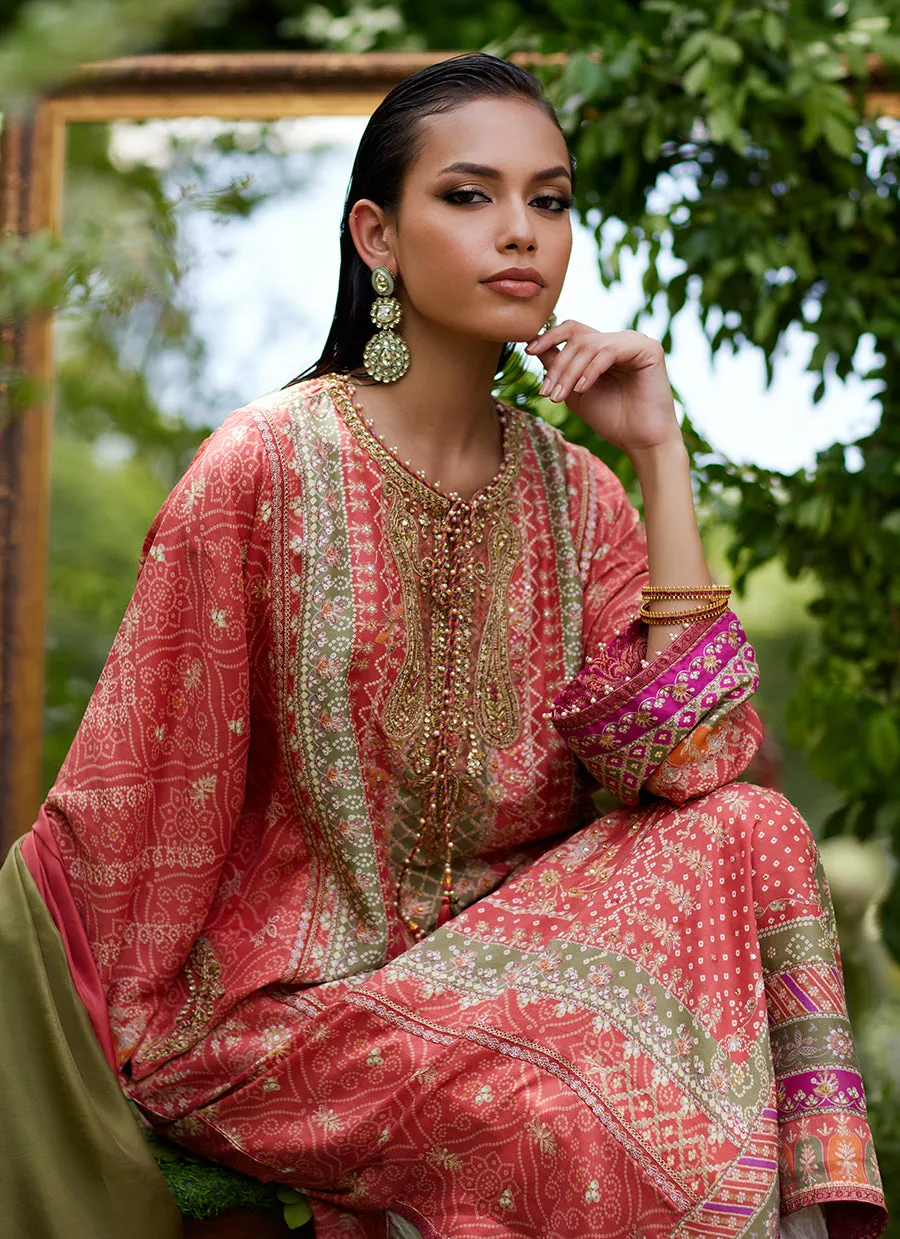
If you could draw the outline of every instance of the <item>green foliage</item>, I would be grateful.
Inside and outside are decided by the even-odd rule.
[[[290,1189],[263,1182],[211,1160],[191,1154],[182,1146],[157,1133],[145,1129],[141,1121],[143,1133],[161,1175],[182,1218],[204,1221],[235,1210],[249,1210],[261,1215],[270,1214],[281,1215],[290,1229],[296,1229],[312,1217],[304,1196]]]
[[[388,41],[394,49],[401,47],[407,51],[422,47],[422,40],[409,33],[398,10],[392,6],[376,6],[366,3],[352,4],[345,13],[338,15],[322,4],[313,3],[305,6],[294,16],[286,19],[280,24],[279,31],[288,36],[294,36],[317,47],[328,47],[351,53],[361,53],[373,50]]]
[[[44,758],[44,785],[50,786],[63,759],[106,658],[134,586],[138,553],[147,529],[166,494],[166,488],[138,456],[122,462],[110,454],[122,441],[108,439],[97,448],[65,431],[55,435],[51,484],[51,530],[48,633]]]
[[[0,111],[26,104],[36,91],[63,83],[79,64],[143,50],[152,50],[177,17],[199,22],[224,18],[228,6],[221,0],[156,0],[152,5],[140,0],[32,0],[26,3],[8,5],[6,13],[0,12]]]
[[[900,1084],[893,1082],[868,1095],[870,1123],[874,1142],[878,1152],[879,1168],[885,1187],[887,1203],[892,1219],[896,1217],[896,1211],[899,1203],[897,1187],[900,1182]],[[885,1239],[891,1239],[897,1232],[896,1224],[892,1221],[885,1233]]]
[[[294,193],[303,182],[284,171],[281,149],[270,125],[261,124],[241,136],[241,144],[228,129],[202,142],[169,137],[165,154],[166,184],[158,169],[139,162],[132,166],[111,162],[108,124],[78,124],[70,127],[61,247],[73,260],[58,319],[57,423],[90,440],[111,433],[132,441],[170,487],[185,468],[200,439],[221,416],[226,395],[212,387],[205,343],[193,328],[192,309],[184,291],[184,274],[195,256],[184,243],[182,225],[188,212],[204,212],[219,220],[246,217],[274,196]],[[164,378],[177,372],[181,414],[167,413],[160,405]],[[253,180],[237,170],[250,157],[254,165]]]
[[[288,1228],[292,1230],[298,1229],[304,1226],[312,1220],[312,1212],[304,1194],[283,1186],[277,1189],[277,1199],[282,1204],[284,1220]]]

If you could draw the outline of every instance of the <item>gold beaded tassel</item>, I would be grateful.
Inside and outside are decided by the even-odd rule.
[[[431,585],[435,604],[443,611],[446,619],[446,632],[443,643],[443,672],[434,738],[435,742],[434,762],[427,802],[419,822],[420,828],[413,846],[402,867],[395,890],[395,907],[400,918],[417,942],[426,935],[422,925],[402,912],[402,890],[413,860],[420,850],[429,827],[433,825],[439,828],[443,837],[444,851],[441,903],[436,928],[446,924],[456,912],[456,895],[453,877],[452,800],[449,777],[452,768],[456,739],[451,735],[454,703],[454,670],[459,647],[468,640],[468,627],[464,622],[464,599],[471,596],[474,580],[474,508],[460,499],[451,505],[436,541],[432,562]]]

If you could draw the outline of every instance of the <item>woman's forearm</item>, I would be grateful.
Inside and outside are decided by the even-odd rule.
[[[711,578],[698,528],[691,485],[688,452],[679,436],[662,445],[629,454],[642,491],[647,538],[650,579],[651,585],[675,587],[710,586]],[[682,629],[675,622],[671,627],[654,625],[648,628],[648,659],[654,659]],[[692,605],[659,600],[650,604],[654,611],[688,610]]]

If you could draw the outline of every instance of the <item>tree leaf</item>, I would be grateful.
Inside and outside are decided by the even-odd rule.
[[[307,1224],[312,1218],[312,1212],[307,1202],[304,1199],[303,1203],[283,1205],[283,1215],[285,1223],[290,1230],[296,1230]]]
[[[832,113],[826,113],[822,119],[821,125],[823,137],[829,146],[836,154],[848,157],[856,150],[856,137],[852,126],[846,123]]]
[[[784,26],[775,13],[768,12],[763,16],[762,28],[763,37],[768,45],[774,50],[780,50],[784,42]]]
[[[706,87],[710,74],[710,61],[705,57],[700,57],[683,76],[682,86],[687,95],[694,96],[699,95]]]
[[[707,42],[707,54],[710,60],[718,64],[732,67],[740,63],[743,58],[743,51],[740,44],[733,39],[723,35],[711,34]]]
[[[678,70],[682,70],[693,63],[704,51],[710,37],[710,33],[706,28],[696,31],[687,38],[679,51],[674,64]]]
[[[893,718],[885,709],[869,717],[866,727],[866,747],[873,765],[879,773],[886,776],[895,773],[900,765],[900,730]]]

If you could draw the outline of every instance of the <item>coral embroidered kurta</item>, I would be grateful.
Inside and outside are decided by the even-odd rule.
[[[59,858],[105,993],[122,1086],[155,1121],[194,1149],[309,1191],[320,1235],[383,1235],[389,1206],[445,1239],[503,1236],[777,1235],[779,1211],[842,1200],[832,1234],[878,1235],[883,1203],[845,1014],[831,913],[808,829],[779,796],[732,784],[758,745],[753,654],[734,615],[694,624],[648,667],[636,611],[647,571],[642,526],[613,475],[591,456],[517,409],[501,409],[504,461],[496,480],[466,503],[420,481],[372,435],[341,379],[314,380],[236,410],[203,447],[149,532],[136,591],[70,754],[34,830]],[[596,822],[590,794],[600,782],[628,806]],[[439,924],[449,872],[455,917]]]

